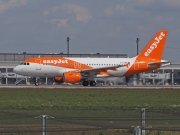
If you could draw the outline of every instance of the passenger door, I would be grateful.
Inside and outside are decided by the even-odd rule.
[[[41,60],[39,59],[37,59],[35,60],[36,64],[36,70],[41,70]]]

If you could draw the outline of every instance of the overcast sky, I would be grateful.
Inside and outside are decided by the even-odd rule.
[[[136,56],[136,38],[140,38],[139,47],[139,52],[144,47],[159,29],[167,29],[169,32],[164,53],[163,58],[169,60],[179,62],[180,54],[180,0],[0,0],[0,53],[20,53],[24,52],[31,53],[58,53],[62,52],[67,53],[67,45],[66,38],[70,36],[70,53],[76,54],[77,53],[91,53],[114,54],[126,54],[130,57]]]

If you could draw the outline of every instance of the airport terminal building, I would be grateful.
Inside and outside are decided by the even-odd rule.
[[[21,76],[14,73],[13,72],[13,68],[18,65],[24,60],[28,58],[39,57],[82,57],[103,58],[108,58],[106,57],[115,58],[125,58],[128,56],[125,54],[102,54],[98,53],[94,54],[68,54],[70,55],[64,54],[30,54],[25,52],[20,54],[14,53],[1,53],[0,56],[0,85],[18,85],[16,84],[23,85],[34,85],[35,81],[35,77]],[[180,85],[180,64],[173,63],[169,66],[165,67],[155,70],[143,73],[137,75],[133,75],[128,77],[114,77],[99,79],[95,80],[99,83],[97,84],[110,85]],[[54,78],[47,77],[45,78],[40,78],[40,85],[51,85],[55,84],[55,82]]]

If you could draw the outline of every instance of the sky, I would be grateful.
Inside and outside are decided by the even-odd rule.
[[[139,50],[140,52],[159,29],[166,29],[169,31],[165,48],[164,49],[163,59],[170,60],[170,61],[180,63],[180,45],[179,47],[180,39],[180,19],[179,15],[180,11],[180,0],[0,0],[0,53],[20,53],[24,52],[31,53],[67,53],[67,37],[70,37],[70,53],[75,54],[95,53],[108,54],[126,54],[130,57],[135,57],[137,53],[136,46],[137,48],[136,39],[140,38],[139,45]]]

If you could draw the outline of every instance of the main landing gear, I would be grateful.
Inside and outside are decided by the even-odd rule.
[[[94,81],[88,81],[86,80],[82,82],[83,86],[88,86],[88,85],[92,86],[96,86],[96,82]]]

